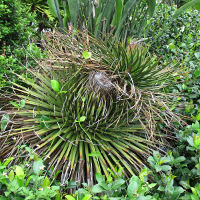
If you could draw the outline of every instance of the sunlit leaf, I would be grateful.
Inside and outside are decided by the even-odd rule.
[[[60,83],[56,80],[51,80],[51,85],[52,89],[56,92],[59,92],[60,90]]]
[[[86,120],[86,116],[81,116],[79,120],[80,122],[84,122]]]
[[[21,108],[20,107],[16,102],[10,101],[10,105],[11,104],[17,108]]]
[[[50,185],[50,181],[47,176],[46,176],[42,185],[43,188],[51,186]]]
[[[86,60],[90,58],[91,58],[92,54],[91,52],[85,51],[84,51],[82,55],[83,55],[84,59],[86,59]]]
[[[23,168],[19,166],[16,166],[15,172],[17,177],[20,179],[24,179],[25,175]]]

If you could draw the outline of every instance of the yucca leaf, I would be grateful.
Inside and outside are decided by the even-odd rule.
[[[102,22],[98,23],[97,34],[97,36],[99,36],[105,33],[109,24],[110,24],[110,20],[112,16],[113,6],[115,2],[114,0],[109,0],[105,3],[107,4],[103,7],[103,9],[101,17],[101,21]]]
[[[116,0],[116,7],[115,14],[113,18],[112,24],[113,26],[118,27],[120,23],[122,15],[123,7],[123,2],[124,4],[123,0]]]
[[[117,29],[115,33],[115,37],[119,37],[119,35],[122,29],[123,24],[124,26],[125,21],[129,15],[136,3],[136,0],[128,0],[125,4],[123,9],[123,13],[122,16],[123,16]]]
[[[176,11],[173,17],[177,17],[181,14],[186,10],[194,6],[195,8],[196,6],[198,10],[200,4],[200,0],[192,0],[186,3],[178,9]]]
[[[55,2],[54,0],[47,0],[50,10],[54,16],[54,17],[58,17],[57,11],[56,7]]]
[[[148,11],[151,18],[152,17],[154,13],[156,5],[156,0],[147,0],[148,7]]]
[[[63,22],[61,16],[59,7],[59,3],[58,0],[47,0],[49,7],[54,16],[58,18],[60,25],[61,28],[63,28]]]
[[[75,28],[76,26],[77,28],[78,17],[80,4],[80,0],[68,0],[68,2],[69,10],[72,22]]]

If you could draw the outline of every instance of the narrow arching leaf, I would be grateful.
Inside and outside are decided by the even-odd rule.
[[[124,6],[123,12],[122,16],[123,16],[117,29],[115,33],[115,36],[118,36],[120,33],[122,29],[122,27],[127,19],[127,18],[132,10],[136,3],[136,0],[128,0]]]
[[[102,18],[98,19],[99,23],[95,25],[98,27],[96,33],[97,31],[97,36],[99,36],[105,34],[107,28],[110,24],[111,23],[110,21],[112,17],[112,12],[114,8],[115,1],[113,0],[107,0],[104,6],[102,6],[102,10],[101,15],[98,16],[102,16],[100,17]]]
[[[69,10],[72,22],[75,28],[77,26],[78,18],[80,4],[80,0],[68,0]]]
[[[156,5],[156,0],[147,0],[148,8],[149,16],[152,17],[154,13]]]
[[[122,15],[123,7],[123,0],[116,0],[116,7],[115,16],[114,14],[112,25],[116,26],[117,28],[120,23]]]
[[[174,15],[174,17],[177,17],[181,14],[186,10],[194,6],[194,7],[197,6],[197,9],[200,3],[200,0],[192,0],[186,3],[181,7],[178,9],[177,10]]]
[[[58,17],[58,14],[56,8],[55,1],[53,0],[47,0],[50,10],[54,16],[54,17]]]
[[[63,27],[63,21],[62,21],[59,7],[59,3],[58,0],[47,0],[50,10],[54,16],[58,18],[59,22],[61,27]]]

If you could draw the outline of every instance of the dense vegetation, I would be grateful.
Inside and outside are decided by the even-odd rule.
[[[24,0],[20,1],[8,0],[3,0],[0,4],[0,87],[1,94],[0,99],[0,200],[13,199],[18,200],[27,199],[46,199],[87,200],[91,199],[114,200],[200,200],[200,52],[200,15],[199,10],[200,4],[199,0],[185,1],[154,1],[114,0],[90,1]]]

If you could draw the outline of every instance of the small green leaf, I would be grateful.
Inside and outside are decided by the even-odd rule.
[[[103,192],[105,190],[98,184],[94,185],[91,189],[91,193],[93,193],[94,194]]]
[[[24,179],[25,176],[23,168],[19,166],[17,166],[15,170],[16,176],[20,179]]]
[[[105,182],[105,178],[102,174],[98,173],[96,175],[96,179],[98,183],[100,183]]]
[[[194,142],[192,137],[190,135],[187,139],[187,142],[192,146],[194,146]]]
[[[197,147],[199,146],[200,142],[200,137],[198,135],[194,135],[193,138],[194,142],[194,146]]]
[[[86,97],[83,97],[81,98],[84,103],[86,101]]]
[[[150,188],[152,188],[156,186],[158,184],[156,183],[152,183],[147,186]]]
[[[125,182],[125,180],[121,179],[117,179],[119,180],[115,180],[112,184],[112,189],[115,190],[119,189]]]
[[[74,197],[70,195],[67,195],[65,196],[67,200],[75,200],[75,198]]]
[[[44,167],[43,162],[41,159],[37,159],[39,160],[34,161],[33,166],[33,170],[36,175],[40,175],[39,174],[43,167]]]
[[[59,92],[60,90],[60,83],[56,80],[51,80],[51,85],[52,89],[56,92]]]
[[[170,43],[169,45],[169,49],[176,49],[176,45],[175,47],[174,43]]]
[[[10,181],[13,181],[14,177],[14,172],[15,171],[11,170],[8,176]]]
[[[4,114],[2,117],[1,122],[1,131],[5,131],[8,124],[10,120],[10,118],[8,114]]]
[[[10,157],[7,159],[6,160],[3,164],[5,166],[7,166],[14,158],[15,157]]]
[[[175,164],[179,164],[181,162],[185,161],[187,159],[183,156],[179,156],[181,157],[176,158],[174,161]]]
[[[43,188],[51,186],[50,185],[50,179],[49,181],[48,177],[45,177],[44,181],[42,186]]]
[[[130,200],[131,198],[132,200],[134,193],[135,195],[138,189],[138,187],[139,187],[137,182],[131,182],[128,186],[127,190],[127,194]]]
[[[200,124],[197,120],[196,122],[192,124],[191,128],[196,131],[198,131],[200,128]]]
[[[32,176],[29,176],[25,183],[26,188],[27,187],[32,178]]]
[[[107,177],[107,181],[108,183],[112,182],[113,179],[111,175],[110,175],[108,176]]]
[[[73,189],[77,187],[77,185],[76,181],[69,181],[67,185],[67,189]]]
[[[198,113],[195,118],[195,120],[200,121],[200,113]]]
[[[163,171],[167,171],[171,170],[171,166],[167,165],[163,165],[162,167],[161,165],[161,170]]]
[[[15,108],[16,106],[19,110],[20,107],[16,102],[10,101],[10,105],[11,103]]]
[[[84,122],[86,120],[86,116],[81,116],[79,120],[79,122]]]
[[[200,59],[200,52],[197,52],[195,53],[194,54],[197,59]]]
[[[85,196],[84,197],[82,200],[88,200],[93,196],[89,194],[88,194]]]
[[[195,77],[199,77],[200,75],[200,70],[196,70],[194,73]]]
[[[146,168],[142,170],[139,175],[141,181],[144,182],[145,181],[148,174],[149,173],[147,168]]]
[[[19,106],[21,109],[25,107],[25,102],[26,104],[25,100],[21,100]]]
[[[91,58],[92,54],[91,52],[86,51],[85,50],[82,54],[84,58],[84,59],[88,60],[87,59]]]

